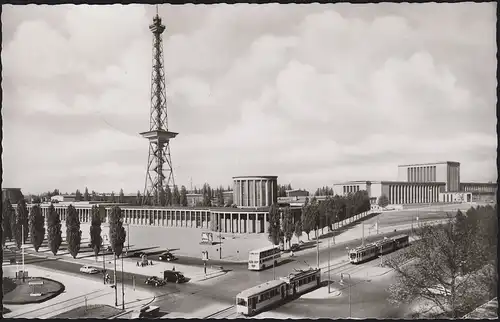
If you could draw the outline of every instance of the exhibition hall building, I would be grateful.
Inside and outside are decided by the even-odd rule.
[[[269,208],[274,202],[281,207],[290,206],[294,217],[299,216],[302,207],[308,197],[308,192],[303,190],[287,190],[287,196],[278,198],[278,189],[277,176],[233,176],[233,189],[232,193],[233,207],[164,207],[136,206],[125,203],[87,202],[78,202],[63,198],[57,203],[42,203],[41,206],[43,214],[47,215],[50,204],[52,204],[63,222],[66,220],[68,204],[72,204],[78,212],[81,223],[90,223],[92,206],[97,206],[103,218],[107,217],[112,206],[119,205],[123,212],[124,223],[132,225],[144,225],[174,227],[189,227],[218,232],[248,234],[265,233],[269,224]],[[366,189],[373,206],[381,196],[386,195],[391,205],[400,205],[434,203],[457,203],[496,200],[497,183],[487,183],[460,182],[460,163],[448,161],[432,163],[403,165],[398,166],[398,179],[394,181],[351,181],[333,184],[333,192],[337,195],[345,195]],[[13,189],[2,189],[2,200],[8,198],[14,206],[22,195],[19,188]],[[317,200],[324,200],[326,196],[317,196]],[[28,208],[33,206],[29,203]]]

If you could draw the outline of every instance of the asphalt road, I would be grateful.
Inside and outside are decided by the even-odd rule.
[[[124,283],[132,285],[133,276],[136,281],[136,287],[144,287],[156,294],[157,298],[155,305],[159,305],[161,310],[165,312],[175,311],[188,313],[216,301],[225,303],[229,306],[234,304],[236,294],[246,289],[273,279],[274,276],[278,277],[287,275],[295,269],[306,268],[310,265],[316,267],[316,252],[305,252],[297,251],[293,259],[285,259],[275,269],[271,268],[258,272],[247,271],[247,264],[231,263],[215,260],[210,260],[209,265],[222,265],[226,269],[233,271],[229,274],[214,279],[215,283],[209,285],[189,284],[170,284],[157,288],[143,284],[147,276],[124,272]],[[374,317],[396,317],[400,314],[387,306],[385,288],[379,286],[371,286],[367,281],[364,286],[356,286],[351,289],[352,297],[356,296],[359,306],[359,317],[367,316]],[[303,312],[311,312],[311,317],[346,317],[345,301],[344,297],[340,297],[336,309],[332,311],[331,305],[325,305],[324,300],[299,299],[277,310],[288,309]],[[429,211],[396,211],[382,214],[366,222],[375,222],[378,217],[379,225],[397,225],[409,223],[417,213],[421,221],[438,219],[446,217],[444,213],[433,213]],[[25,262],[45,268],[84,276],[79,270],[83,265],[59,260],[42,258],[31,255],[25,253]],[[347,256],[346,247],[352,248],[361,244],[361,238],[341,245],[335,245],[330,248],[332,259]],[[180,256],[178,262],[182,264],[203,266],[201,259]],[[327,261],[328,257],[328,249],[320,249],[320,263]],[[94,275],[86,275],[86,278],[103,281],[102,273]],[[368,236],[364,241],[369,242],[385,237],[381,234],[377,236]],[[4,254],[4,259],[9,259],[15,255],[7,250]],[[405,232],[397,231],[385,235],[391,236]],[[117,280],[121,283],[121,271],[117,275]],[[113,271],[108,271],[111,276]],[[362,310],[367,311],[362,314]]]

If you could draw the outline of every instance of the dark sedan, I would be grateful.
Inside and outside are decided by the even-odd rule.
[[[301,248],[299,244],[292,244],[290,250],[294,252],[299,251]]]
[[[162,261],[172,261],[178,259],[172,253],[168,252],[165,252],[160,255],[159,256],[159,260]]]
[[[150,277],[145,280],[145,284],[148,285],[152,285],[158,287],[158,286],[162,286],[166,284],[166,281],[163,280],[155,276],[151,276],[153,277]]]

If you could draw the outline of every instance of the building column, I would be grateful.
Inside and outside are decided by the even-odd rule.
[[[238,213],[238,217],[237,222],[238,231],[236,232],[241,233],[242,233],[242,226],[241,217],[241,213]]]

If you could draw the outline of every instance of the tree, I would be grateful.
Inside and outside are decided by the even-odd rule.
[[[211,201],[212,197],[212,189],[211,189],[209,184],[205,183],[203,186],[202,190],[203,200],[203,206],[206,207],[211,207],[212,205]]]
[[[300,241],[300,239],[302,235],[302,224],[300,220],[299,220],[295,222],[294,231],[294,233],[298,240]]]
[[[110,242],[112,250],[116,257],[118,257],[122,254],[124,243],[126,238],[126,234],[125,229],[123,226],[122,217],[122,211],[120,207],[116,206],[111,208],[109,219],[109,230]]]
[[[4,245],[7,238],[11,241],[13,237],[13,234],[12,223],[15,219],[15,213],[14,209],[11,204],[9,199],[5,199],[3,202],[2,213],[2,237],[3,243]]]
[[[387,207],[389,205],[389,201],[388,197],[384,194],[382,194],[378,199],[378,205],[383,208]]]
[[[81,201],[82,199],[82,195],[80,191],[79,190],[78,188],[75,193],[75,201]]]
[[[115,195],[113,190],[110,196],[110,201],[111,203],[115,203],[116,201]]]
[[[26,202],[23,197],[18,203],[16,210],[15,231],[13,228],[14,235],[19,249],[22,243],[27,241],[29,232],[29,215],[27,207]],[[23,235],[25,240],[21,240]]]
[[[102,246],[101,225],[102,224],[101,217],[99,212],[99,208],[95,205],[94,205],[91,210],[91,218],[90,235],[91,241],[90,243],[96,257],[96,262],[97,260],[97,255],[98,255],[100,251]]]
[[[173,197],[172,194],[170,187],[167,185],[165,189],[166,199],[166,205],[171,206],[172,206]]]
[[[140,191],[138,189],[136,199],[136,203],[137,205],[141,205],[142,203],[142,199]]]
[[[187,191],[185,186],[183,185],[181,186],[180,197],[180,204],[185,207],[188,205],[187,195]]]
[[[97,201],[97,193],[94,191],[92,191],[91,198],[92,201]]]
[[[307,234],[308,238],[309,241],[310,239],[310,233],[313,228],[310,218],[311,217],[310,212],[310,204],[306,204],[302,207],[301,218],[301,226],[303,231]]]
[[[418,240],[404,252],[400,253],[388,260],[388,266],[394,270],[398,276],[397,282],[389,288],[391,302],[398,304],[403,303],[410,303],[416,300],[425,300],[428,312],[441,314],[451,318],[457,318],[469,312],[487,297],[485,291],[494,280],[482,281],[478,276],[489,276],[483,272],[493,265],[486,265],[478,272],[466,273],[467,268],[473,267],[473,262],[478,260],[477,252],[481,250],[481,242],[478,228],[463,218],[457,218],[456,224],[453,217],[449,216],[448,223],[436,226],[424,226],[416,232]],[[489,274],[490,278],[494,278],[496,274]]]
[[[39,247],[41,246],[45,237],[45,220],[42,214],[41,206],[37,204],[31,208],[29,220],[29,225],[30,231],[31,241],[36,252],[38,252]]]
[[[283,213],[283,219],[281,227],[284,237],[286,243],[287,241],[289,245],[289,249],[291,246],[291,240],[294,234],[295,228],[294,222],[293,221],[293,217],[291,212],[290,207],[285,207]]]
[[[88,201],[90,200],[89,196],[89,192],[87,187],[85,187],[83,198],[84,201]]]
[[[223,187],[220,187],[217,192],[218,205],[222,207],[225,203],[224,202],[224,194]]]
[[[178,188],[177,185],[174,185],[172,197],[172,204],[175,206],[179,206],[180,204],[180,193]]]
[[[68,251],[75,259],[78,254],[80,249],[81,237],[82,233],[80,229],[80,221],[79,216],[76,210],[73,205],[69,205],[67,209],[66,230],[66,239],[68,246]]]
[[[49,247],[54,255],[56,255],[59,249],[62,242],[62,237],[61,224],[60,220],[59,215],[55,210],[54,206],[50,205],[47,216],[47,238]]]
[[[270,241],[275,245],[279,245],[281,238],[280,212],[278,206],[274,203],[270,206],[269,213],[269,218],[268,237],[269,241]]]
[[[119,203],[123,203],[124,201],[124,193],[123,189],[120,189],[118,200]]]

